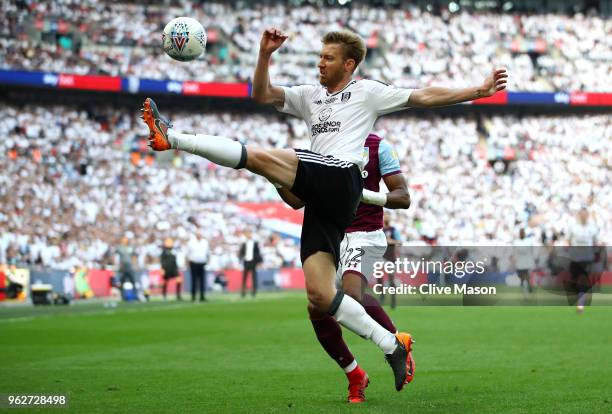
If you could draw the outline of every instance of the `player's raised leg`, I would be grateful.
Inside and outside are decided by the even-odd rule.
[[[157,151],[177,149],[201,156],[219,165],[236,169],[245,168],[287,188],[292,188],[298,164],[298,159],[294,151],[289,149],[263,149],[253,146],[246,146],[238,141],[227,137],[201,134],[189,134],[181,133],[172,129],[170,121],[161,116],[155,103],[151,98],[147,98],[143,105],[143,113],[142,117],[150,130],[149,141],[151,148]]]

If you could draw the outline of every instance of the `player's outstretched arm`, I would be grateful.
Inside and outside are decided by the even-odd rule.
[[[280,31],[273,28],[269,28],[264,31],[261,39],[258,59],[253,78],[252,93],[252,98],[259,103],[270,104],[281,107],[284,103],[284,92],[282,88],[276,87],[271,84],[269,76],[269,64],[272,53],[277,50],[288,37]]]
[[[451,105],[491,96],[497,92],[505,89],[508,75],[505,68],[499,68],[493,70],[491,74],[486,78],[481,86],[475,87],[455,89],[440,87],[430,87],[414,90],[411,94],[408,100],[408,106],[415,107],[431,107]]]

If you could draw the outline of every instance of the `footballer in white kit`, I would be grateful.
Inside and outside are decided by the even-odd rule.
[[[393,372],[395,389],[399,392],[410,379],[412,336],[406,333],[393,334],[370,316],[359,302],[335,288],[333,281],[340,257],[340,243],[348,226],[352,223],[363,192],[361,149],[378,116],[409,107],[430,107],[454,104],[489,96],[506,88],[506,69],[496,69],[478,86],[455,89],[440,87],[428,87],[416,90],[395,88],[376,81],[352,79],[359,64],[364,60],[366,52],[365,41],[358,35],[349,31],[331,32],[324,34],[318,67],[320,86],[279,87],[271,83],[269,73],[270,57],[289,37],[275,28],[268,28],[262,35],[252,85],[252,98],[259,103],[274,105],[282,111],[302,118],[308,125],[312,151],[275,148],[269,149],[243,143],[224,136],[201,134],[187,134],[174,130],[170,122],[162,117],[151,97],[144,100],[142,117],[149,130],[149,142],[152,149],[159,151],[177,149],[201,156],[221,166],[239,169],[245,168],[276,184],[283,199],[291,198],[294,203],[305,205],[300,251],[306,283],[308,309],[329,316],[336,325],[340,324],[362,337],[371,340],[383,353]],[[363,371],[352,380],[349,401],[363,402],[363,392],[369,380]]]

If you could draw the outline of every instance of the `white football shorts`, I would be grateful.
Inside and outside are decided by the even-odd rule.
[[[384,233],[382,229],[370,232],[354,232],[346,233],[341,243],[340,250],[340,261],[336,277],[336,283],[339,288],[341,286],[343,275],[347,272],[352,272],[360,274],[364,276],[368,283],[372,283],[375,279],[373,275],[372,269],[374,261],[384,261],[383,256],[387,247],[387,241]]]

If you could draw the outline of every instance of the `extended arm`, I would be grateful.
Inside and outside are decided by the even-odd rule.
[[[264,31],[261,41],[258,59],[254,74],[252,88],[252,96],[255,101],[266,104],[272,104],[276,106],[282,106],[284,103],[284,92],[282,88],[276,87],[270,83],[269,72],[269,64],[272,53],[278,49],[287,38],[283,33],[275,29],[271,28]]]
[[[465,88],[455,89],[440,87],[428,87],[421,89],[414,90],[411,94],[408,100],[408,106],[415,107],[432,107],[450,105],[491,96],[497,92],[505,89],[508,75],[506,69],[502,68],[500,69],[495,69],[485,80],[481,86]]]

